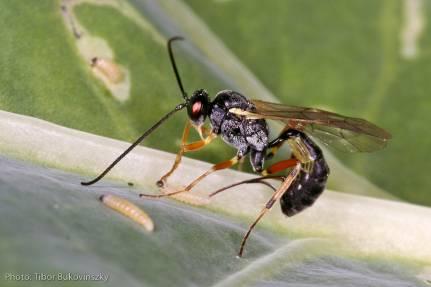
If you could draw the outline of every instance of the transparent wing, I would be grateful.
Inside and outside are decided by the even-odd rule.
[[[251,101],[256,107],[256,111],[246,112],[250,117],[257,118],[263,118],[276,120],[280,120],[290,127],[303,131],[318,139],[327,145],[343,151],[354,152],[371,152],[385,147],[391,136],[387,131],[363,119],[357,118],[347,117],[334,113],[318,109],[292,106],[266,102],[258,100]]]

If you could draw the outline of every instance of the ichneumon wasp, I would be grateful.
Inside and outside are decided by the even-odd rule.
[[[83,185],[91,185],[103,178],[118,162],[151,133],[176,112],[186,108],[190,120],[186,124],[183,134],[181,147],[170,170],[157,181],[158,187],[163,187],[169,177],[179,165],[184,153],[201,149],[219,136],[228,144],[237,149],[237,153],[233,158],[214,165],[206,172],[199,176],[183,189],[158,195],[140,194],[141,197],[165,197],[189,191],[204,178],[215,171],[232,167],[248,154],[254,171],[262,176],[230,185],[209,194],[213,196],[239,184],[262,183],[273,189],[273,194],[243,237],[238,255],[242,256],[245,244],[251,232],[260,219],[271,209],[275,202],[280,201],[282,212],[290,217],[312,205],[324,189],[329,173],[329,168],[321,150],[310,136],[316,137],[323,143],[348,152],[369,152],[384,148],[391,136],[387,131],[363,119],[348,117],[318,109],[293,106],[248,99],[240,93],[229,90],[224,90],[217,93],[213,101],[204,89],[195,90],[190,98],[185,91],[177,68],[172,49],[172,42],[184,39],[177,36],[169,39],[167,43],[168,52],[173,70],[184,101],[164,116],[141,136],[96,178],[87,182],[82,182]],[[264,160],[272,157],[285,142],[290,146],[291,157],[264,168]],[[284,128],[275,139],[269,141],[269,131],[266,120],[276,120],[284,123]],[[201,140],[187,144],[187,141],[191,126],[199,133]],[[273,179],[281,181],[281,185],[277,188],[264,180]],[[204,122],[209,118],[211,129],[204,128]],[[283,171],[287,171],[287,175],[275,175]]]

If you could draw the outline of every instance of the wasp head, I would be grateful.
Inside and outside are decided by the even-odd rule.
[[[209,96],[206,90],[201,89],[195,91],[190,98],[187,105],[187,109],[189,117],[194,125],[199,126],[201,126],[204,122],[210,110],[210,101]]]

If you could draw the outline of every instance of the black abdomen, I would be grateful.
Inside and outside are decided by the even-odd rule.
[[[311,206],[324,190],[329,173],[329,168],[320,149],[309,137],[299,131],[297,136],[303,141],[309,152],[314,158],[312,171],[309,173],[302,168],[300,172],[292,184],[280,200],[281,208],[283,213],[288,216],[292,216]]]

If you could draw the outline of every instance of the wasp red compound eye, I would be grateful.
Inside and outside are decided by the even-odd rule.
[[[202,108],[202,102],[195,102],[192,107],[192,111],[193,115],[199,115]]]

